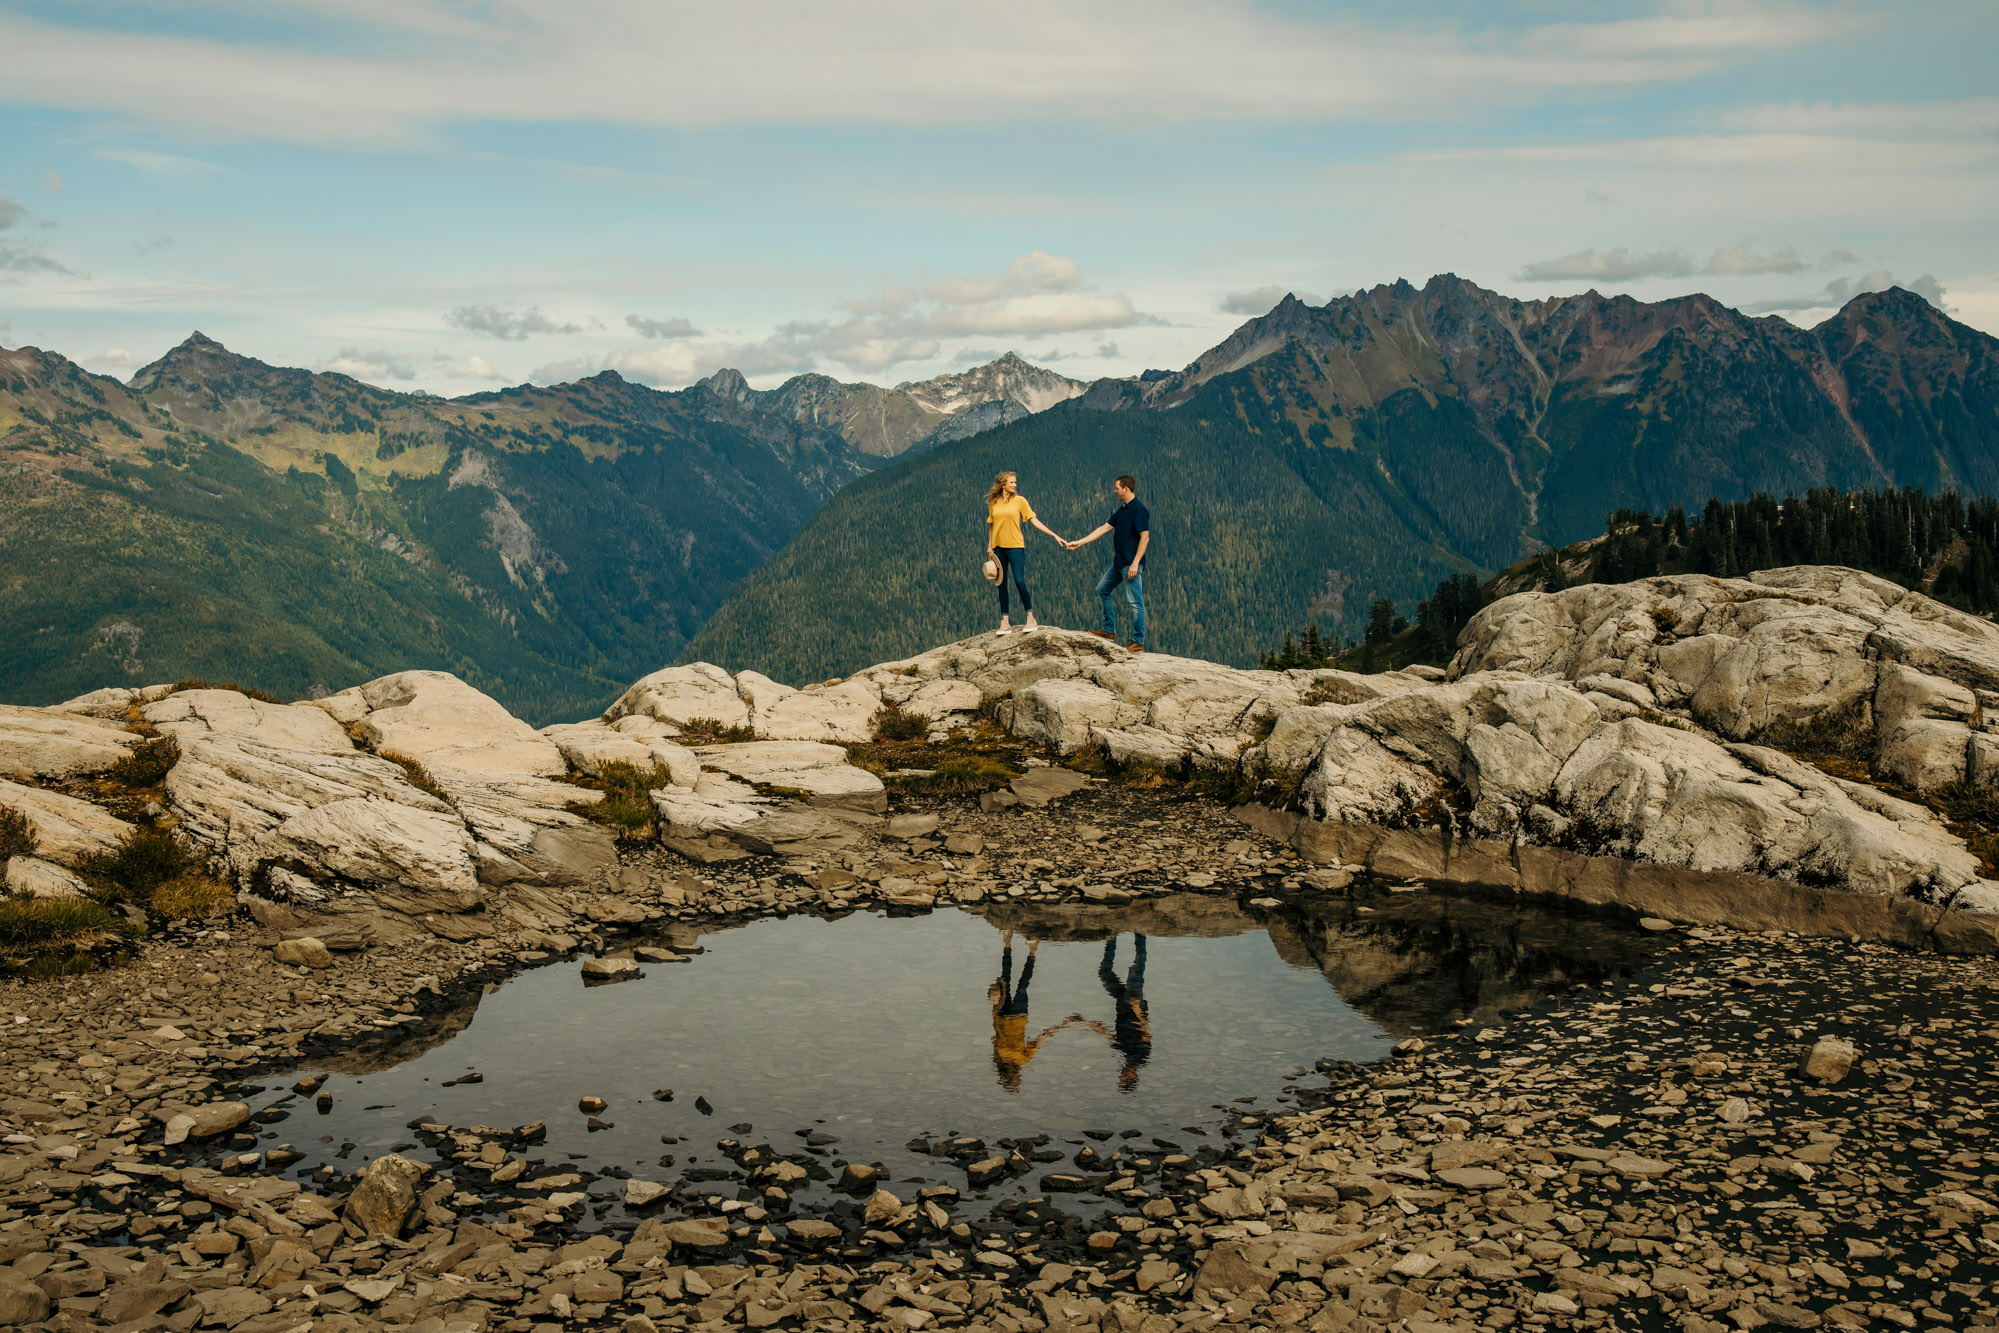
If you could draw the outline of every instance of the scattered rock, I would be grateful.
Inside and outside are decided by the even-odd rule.
[[[1837,1083],[1843,1080],[1857,1058],[1858,1052],[1852,1043],[1841,1038],[1826,1036],[1818,1039],[1808,1051],[1800,1069],[1804,1075],[1825,1084]]]
[[[333,962],[332,955],[322,941],[312,936],[281,940],[275,947],[275,957],[277,962],[317,969],[329,968]]]
[[[429,1172],[427,1167],[395,1154],[386,1154],[370,1163],[352,1192],[343,1215],[370,1237],[398,1238],[418,1207],[416,1184]]]

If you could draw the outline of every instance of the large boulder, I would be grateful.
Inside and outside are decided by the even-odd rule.
[[[78,877],[65,868],[32,856],[17,855],[7,858],[4,864],[6,893],[22,897],[62,899],[81,899],[89,896],[89,889]]]
[[[180,760],[168,774],[165,792],[185,834],[226,858],[243,888],[252,887],[271,862],[328,889],[349,876],[346,867],[367,867],[357,882],[378,887],[393,885],[420,891],[457,890],[472,882],[473,870],[463,824],[449,804],[413,786],[399,764],[352,749],[336,727],[339,749],[328,736],[325,749],[311,750],[275,745],[236,734],[194,733],[182,739]],[[334,851],[332,819],[349,833],[372,817],[380,827],[361,830],[353,857],[338,856],[339,864],[319,858],[319,848]],[[346,807],[339,816],[319,817],[314,813],[333,805]]]
[[[699,763],[693,752],[671,739],[669,727],[648,717],[634,715],[610,724],[594,719],[580,723],[551,725],[542,729],[542,734],[555,744],[565,759],[576,771],[600,777],[609,765],[622,762],[642,771],[657,767],[665,769],[674,785],[691,787],[698,781]]]
[[[345,730],[323,710],[309,703],[285,705],[252,699],[236,691],[220,689],[185,689],[141,708],[141,717],[161,733],[181,737],[205,734],[237,735],[278,746],[324,753],[351,751],[354,747]]]
[[[38,708],[0,706],[0,774],[25,779],[63,779],[103,772],[127,758],[142,737],[124,729],[118,722],[85,714]]]
[[[754,689],[756,701],[752,711],[752,726],[759,739],[813,741],[854,744],[870,741],[874,733],[873,720],[882,705],[881,695],[865,680],[849,680],[791,691],[765,679],[747,671],[737,678],[748,697]]]
[[[402,755],[432,770],[452,768],[484,773],[556,776],[568,771],[558,747],[488,696],[447,672],[406,670],[313,702],[337,721],[354,728],[374,753]]]
[[[643,715],[678,728],[695,720],[709,720],[729,727],[749,725],[750,708],[738,691],[734,677],[724,669],[707,663],[697,663],[686,666],[671,667],[652,673],[634,684],[603,713],[604,720],[613,722],[626,716]]]
[[[97,805],[58,793],[0,780],[0,808],[12,810],[25,817],[36,835],[36,856],[66,866],[75,866],[84,856],[115,852],[123,840],[136,831],[134,826],[113,816]]]
[[[445,672],[415,671],[390,675],[315,702],[356,733],[378,754],[419,763],[473,835],[478,878],[489,885],[517,882],[559,884],[588,882],[616,866],[615,834],[573,813],[569,807],[601,801],[600,792],[551,779],[566,775],[570,766],[561,748],[484,694]]]

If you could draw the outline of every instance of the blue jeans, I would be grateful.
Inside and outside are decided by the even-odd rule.
[[[1146,642],[1146,610],[1144,601],[1142,568],[1137,576],[1127,577],[1128,565],[1112,565],[1099,581],[1096,591],[1102,603],[1104,631],[1115,637],[1118,628],[1112,593],[1122,584],[1126,601],[1134,618],[1133,642]]]
[[[997,587],[1000,613],[1003,617],[1009,615],[1010,605],[1008,585],[1010,581],[1015,589],[1019,592],[1023,611],[1029,614],[1033,613],[1031,595],[1025,582],[1026,558],[1024,547],[1011,548],[999,547],[993,551],[1000,567],[1001,577]]]

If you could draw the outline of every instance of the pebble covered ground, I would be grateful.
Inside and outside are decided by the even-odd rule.
[[[1913,954],[1838,941],[1678,929],[1646,969],[1485,1025],[1410,1040],[1386,1063],[1334,1067],[1279,1111],[1244,1108],[1230,1135],[1198,1153],[1110,1139],[1067,1168],[1115,1206],[1086,1225],[1053,1193],[974,1222],[953,1217],[955,1190],[904,1191],[854,1162],[843,1201],[812,1216],[789,1208],[782,1181],[805,1161],[797,1144],[739,1146],[760,1188],[707,1212],[636,1188],[616,1199],[526,1169],[534,1126],[436,1126],[426,1136],[453,1163],[447,1172],[386,1157],[361,1174],[287,1179],[288,1154],[250,1136],[243,1090],[308,1056],[368,1059],[370,1047],[431,1045],[457,1030],[484,984],[550,952],[629,956],[628,929],[793,911],[1018,898],[1109,901],[1161,891],[1341,893],[1341,879],[1248,832],[1213,801],[1095,783],[1043,805],[983,810],[972,800],[905,802],[899,813],[937,813],[819,864],[753,859],[697,868],[652,848],[631,858],[617,881],[564,897],[565,930],[334,951],[327,968],[276,962],[277,935],[240,918],[147,941],[132,964],[59,981],[0,983],[0,1327],[271,1330],[405,1327],[425,1333],[571,1328],[1096,1329],[1117,1333],[1247,1328],[1353,1329],[1866,1327],[1940,1329],[1999,1324],[1988,1284],[1999,1245],[1999,1165],[1986,1126],[1999,1004],[1993,961]],[[1052,1169],[998,1145],[967,1172]]]

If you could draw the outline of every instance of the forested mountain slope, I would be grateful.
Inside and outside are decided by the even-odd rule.
[[[1908,486],[1999,493],[1999,343],[1900,289],[1861,296],[1814,330],[1741,314],[1700,295],[1650,304],[1596,294],[1523,303],[1442,274],[1420,289],[1401,281],[1312,308],[1290,298],[1179,372],[1104,382],[1044,414],[905,463],[844,493],[716,614],[688,654],[812,679],[909,652],[983,624],[989,598],[963,548],[974,544],[985,486],[999,467],[1019,467],[1025,492],[1048,511],[1096,522],[1106,479],[1124,470],[1140,474],[1161,548],[1150,577],[1159,647],[1246,665],[1285,631],[1316,618],[1329,638],[1357,637],[1376,598],[1414,604],[1442,574],[1499,570],[1534,550],[1598,533],[1611,510],[1658,509],[1816,487]],[[1047,571],[1048,612],[1069,624],[1085,621],[1084,573]],[[1219,522],[1201,516],[1212,502],[1229,514]]]
[[[697,388],[667,395],[604,374],[559,388],[520,388],[455,400],[389,393],[341,376],[270,367],[196,335],[122,384],[35,349],[0,351],[0,622],[0,672],[9,702],[46,702],[108,683],[224,674],[290,696],[402,668],[433,666],[461,673],[524,715],[544,721],[597,708],[632,678],[672,658],[736,580],[776,551],[839,486],[865,471],[865,463],[837,434]]]

